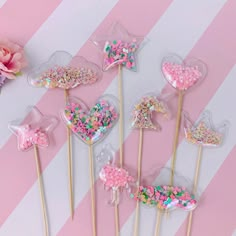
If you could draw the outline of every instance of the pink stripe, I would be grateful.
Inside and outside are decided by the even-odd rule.
[[[16,138],[12,136],[0,152],[0,174],[5,177],[0,179],[0,188],[4,190],[1,196],[1,200],[4,204],[1,209],[0,214],[0,223],[3,223],[36,180],[35,167],[34,159],[32,158],[33,152],[24,153],[16,151]],[[112,22],[118,19],[127,28],[140,35],[146,35],[157,21],[169,5],[171,0],[160,2],[152,0],[147,4],[133,0],[132,1],[120,0],[119,2],[98,28],[96,34],[104,32],[111,23]],[[117,73],[113,71],[104,74],[103,78],[100,82],[93,86],[85,87],[74,89],[71,93],[85,99],[88,104],[92,105],[97,97],[103,93]],[[45,114],[58,115],[58,111],[63,108],[63,104],[64,104],[62,91],[56,90],[58,91],[50,91],[45,94],[36,106]],[[55,131],[55,144],[46,149],[40,151],[43,169],[44,169],[55,156],[66,140],[66,135],[64,126],[61,123]],[[89,42],[87,42],[80,51],[79,54],[95,61],[96,63],[101,64],[101,57],[95,52],[94,54],[95,47]],[[143,12],[147,12],[149,16],[145,22],[140,16]],[[130,11],[135,5],[135,10],[132,14],[132,18],[130,18]],[[86,96],[91,93],[91,96]]]
[[[235,0],[229,0],[215,19],[192,50],[189,55],[200,58],[208,64],[209,68],[209,73],[207,79],[196,89],[186,96],[184,103],[184,108],[190,113],[192,117],[196,119],[217,90],[234,64],[236,55],[233,53],[236,48],[235,39],[236,41],[236,32],[231,30],[236,19],[234,11],[236,4]],[[143,173],[147,173],[156,167],[165,165],[171,155],[173,136],[175,121],[174,120],[162,124],[164,132],[160,133],[150,132],[145,132],[144,145],[144,152]],[[70,236],[76,235],[79,232],[85,235],[91,235],[91,217],[89,209],[90,205],[90,193],[88,193],[77,208],[75,217],[76,225],[68,220],[57,236],[71,235]],[[114,211],[112,207],[106,206],[105,199],[109,199],[109,194],[105,193],[100,183],[96,182],[97,200],[97,209],[98,213],[97,222],[99,235],[109,236],[114,234]],[[125,143],[125,161],[126,165],[132,167],[132,169],[136,169],[137,156],[138,132],[133,132],[128,138]],[[133,211],[135,206],[129,199],[124,199],[120,207],[121,225],[125,223],[130,215]],[[176,99],[171,106],[176,106],[177,102]],[[158,149],[154,152],[154,146]],[[194,100],[196,103],[192,106]]]
[[[236,203],[235,201],[236,189],[233,184],[232,180],[236,180],[236,174],[235,170],[236,162],[235,155],[236,157],[236,145],[232,150],[211,182],[202,196],[203,201],[201,205],[197,208],[194,214],[192,229],[192,236],[199,236],[199,229],[203,229],[202,232],[205,235],[215,235],[213,236],[231,235],[236,228],[236,221],[235,223],[236,215]],[[176,235],[179,236],[185,235],[186,229],[186,221],[179,230]],[[204,173],[202,173],[202,177],[204,177]]]
[[[26,44],[26,43],[50,15],[60,3],[62,0],[49,0],[51,1],[43,0],[38,1],[26,0],[8,0],[3,6],[0,10],[0,36],[5,37],[22,45]]]

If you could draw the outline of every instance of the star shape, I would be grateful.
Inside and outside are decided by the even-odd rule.
[[[118,22],[114,22],[107,31],[108,33],[102,36],[96,36],[93,40],[94,44],[99,47],[102,52],[104,57],[103,60],[103,70],[106,71],[118,65],[121,65],[130,70],[135,71],[137,70],[136,58],[135,55],[137,51],[140,46],[140,44],[144,37],[139,37],[131,34],[120,24]]]
[[[21,151],[27,151],[31,149],[35,146],[42,148],[43,147],[48,147],[49,145],[49,138],[51,135],[52,130],[54,129],[58,122],[58,121],[55,117],[49,116],[44,116],[34,105],[33,107],[29,107],[27,110],[27,116],[24,118],[20,120],[15,120],[9,123],[9,128],[17,137],[18,149]]]

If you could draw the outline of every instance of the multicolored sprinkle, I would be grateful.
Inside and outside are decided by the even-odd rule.
[[[64,111],[65,117],[68,125],[74,133],[78,135],[83,141],[89,144],[92,144],[98,141],[113,127],[115,123],[118,119],[119,115],[115,107],[105,100],[100,100],[89,110],[91,111],[86,111],[81,108],[80,104],[76,103],[68,103]]]
[[[105,55],[104,62],[103,70],[107,70],[116,65],[122,65],[131,70],[136,71],[135,53],[138,48],[138,44],[135,38],[131,43],[129,42],[125,42],[121,40],[117,40],[109,41],[106,42],[104,48],[104,57]]]
[[[142,98],[141,99],[138,104],[135,105],[133,110],[132,113],[132,127],[137,128],[143,128],[160,130],[160,126],[158,123],[154,125],[151,119],[152,118],[152,114],[154,111],[160,113],[161,113],[167,116],[168,112],[167,110],[167,106],[162,102],[158,100],[155,96],[146,96]]]
[[[194,144],[206,146],[218,146],[222,143],[223,135],[211,129],[205,122],[201,121],[196,127],[192,126],[192,127],[185,125],[184,130],[185,134],[185,138],[190,142]]]
[[[97,71],[90,68],[83,67],[61,66],[53,66],[55,67],[49,69],[44,72],[37,78],[33,80],[31,80],[31,84],[36,87],[55,88],[69,89],[74,88],[82,84],[90,84],[95,83],[98,79],[99,78],[99,74]]]
[[[140,186],[135,194],[131,194],[131,198],[135,200],[140,201],[144,204],[152,206],[156,206],[158,208],[162,210],[167,210],[175,208],[180,208],[184,210],[193,210],[196,206],[197,202],[194,195],[190,194],[184,187],[179,187],[163,185],[158,185],[160,186]]]
[[[190,66],[169,62],[164,62],[162,65],[162,70],[165,77],[170,84],[176,89],[184,91],[188,89],[197,83],[202,76],[202,73],[196,64],[196,66]]]

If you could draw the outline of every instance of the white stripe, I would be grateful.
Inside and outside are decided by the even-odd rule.
[[[0,0],[0,8],[4,6],[3,5],[8,1],[6,0]]]
[[[188,53],[195,43],[200,37],[222,6],[225,1],[218,1],[217,8],[211,8],[213,1],[200,3],[202,4],[185,3],[185,8],[183,8],[183,1],[179,0],[174,2],[161,19],[155,26],[148,36],[150,42],[139,52],[139,72],[135,73],[124,70],[125,118],[125,134],[126,138],[130,134],[129,124],[129,116],[132,105],[144,94],[151,91],[155,87],[159,87],[160,92],[165,84],[164,79],[162,79],[159,68],[160,62],[164,53],[164,44],[167,49],[166,51],[179,52],[183,57]],[[69,216],[68,198],[67,189],[67,182],[66,161],[65,159],[66,151],[65,145],[58,154],[52,161],[44,173],[45,182],[51,222],[52,236],[57,232]],[[37,192],[37,186],[35,185],[17,207],[12,214],[7,220],[0,231],[0,235],[9,236],[20,231],[24,235],[28,236],[27,225],[34,225],[35,232],[40,232],[34,236],[42,234],[42,226],[40,223],[40,215],[36,216],[32,214],[25,216],[23,220],[20,216],[37,205],[37,199],[33,201],[30,199],[35,197]],[[75,169],[76,191],[76,206],[85,195],[89,187],[88,178],[88,169],[87,148],[77,142],[76,149],[76,153],[79,153],[79,156],[75,156],[76,163],[74,165]],[[118,146],[117,136],[118,130],[116,126],[105,142],[112,143],[117,150]],[[114,80],[111,85],[107,90],[107,93],[117,94],[117,80]],[[123,235],[132,235],[129,231],[132,227],[132,218],[126,225],[123,230]],[[199,14],[209,5],[207,18],[199,19]],[[186,10],[191,17],[186,21],[181,17]],[[200,26],[193,29],[191,27],[196,21],[197,18]],[[101,144],[96,147],[97,152],[101,149]],[[57,202],[53,201],[56,195],[58,199]],[[55,186],[55,182],[60,183],[60,186]],[[178,35],[174,30],[178,28]],[[152,235],[147,233],[142,235]],[[15,217],[19,220],[14,221]],[[55,180],[56,175],[57,181]]]
[[[88,0],[78,3],[78,0],[72,0],[68,1],[63,1],[58,7],[50,16],[41,27],[34,35],[26,45],[25,48],[31,68],[48,59],[51,54],[57,50],[64,50],[69,52],[73,55],[77,53],[98,26],[118,1],[119,0],[109,0],[111,1],[103,0]],[[0,137],[0,147],[4,145],[10,134],[7,128],[8,122],[17,118],[22,117],[27,106],[36,104],[45,92],[45,89],[32,88],[27,82],[26,73],[15,81],[11,81],[5,85],[2,89],[0,97],[0,107],[4,109],[4,116],[1,116],[0,129],[1,130]]]

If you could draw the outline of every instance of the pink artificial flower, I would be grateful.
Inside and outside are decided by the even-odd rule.
[[[23,48],[18,45],[7,40],[0,40],[0,74],[8,79],[15,79],[18,73],[20,73],[22,68],[26,67],[26,61]]]

